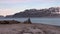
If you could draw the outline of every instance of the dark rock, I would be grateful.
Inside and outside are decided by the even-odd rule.
[[[3,20],[5,21],[0,21],[0,24],[13,24],[22,23],[14,20]]]
[[[9,24],[9,22],[7,21],[0,21],[0,24]]]
[[[22,23],[14,20],[9,21],[10,24],[13,24]]]
[[[29,17],[28,20],[27,20],[22,23],[27,24],[32,24],[32,23]]]

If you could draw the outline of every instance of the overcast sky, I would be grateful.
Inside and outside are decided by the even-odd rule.
[[[4,15],[4,16],[16,13],[22,11],[26,9],[33,9],[34,8],[39,9],[44,8],[55,7],[59,7],[60,5],[60,0],[0,0],[0,15]]]

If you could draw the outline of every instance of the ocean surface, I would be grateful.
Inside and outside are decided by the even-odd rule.
[[[60,18],[30,18],[32,23],[40,23],[45,24],[56,25],[60,26]],[[0,20],[16,20],[22,22],[26,21],[28,18],[0,18]]]

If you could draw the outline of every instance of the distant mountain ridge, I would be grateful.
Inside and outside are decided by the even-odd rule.
[[[0,18],[4,18],[4,16],[0,15]]]
[[[44,9],[39,9],[41,10],[33,9],[29,9],[25,10],[22,12],[17,13],[13,15],[9,15],[5,17],[10,17],[14,18],[18,17],[16,18],[25,17],[60,17],[60,7],[50,7],[52,8]]]

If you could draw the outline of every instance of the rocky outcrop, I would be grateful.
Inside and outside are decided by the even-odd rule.
[[[22,23],[14,20],[2,20],[4,21],[0,21],[0,24],[13,24]]]
[[[28,20],[27,20],[23,22],[21,22],[13,20],[6,20],[0,21],[0,24],[16,24],[20,23],[27,24],[32,24],[31,20],[30,19],[29,17]]]
[[[29,17],[28,20],[27,20],[22,23],[27,24],[32,24],[32,23]]]

